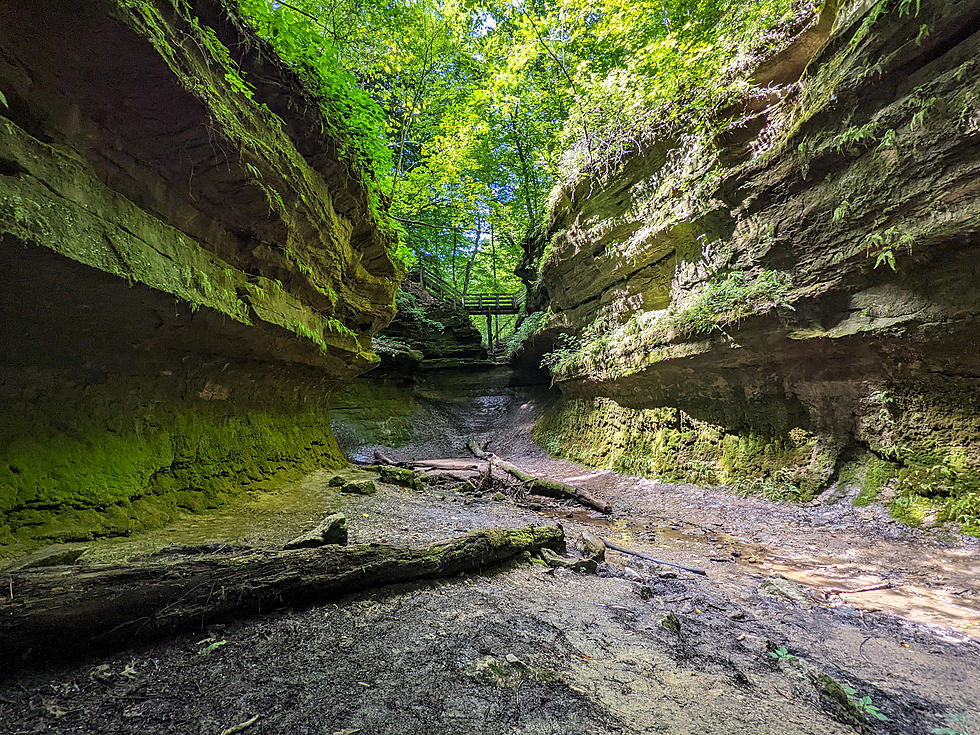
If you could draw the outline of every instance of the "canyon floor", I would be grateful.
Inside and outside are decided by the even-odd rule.
[[[598,516],[566,503],[537,498],[497,500],[434,490],[418,492],[384,484],[371,496],[342,495],[327,483],[333,473],[321,471],[274,493],[245,497],[241,502],[151,533],[87,544],[86,561],[117,561],[179,543],[221,541],[277,546],[337,509],[347,514],[352,542],[426,543],[476,528],[562,523],[571,548],[584,528],[632,549],[708,571],[705,579],[610,551],[598,574],[578,574],[523,561],[469,575],[354,594],[327,605],[222,624],[98,659],[28,671],[0,683],[0,722],[8,733],[318,733],[344,735],[431,733],[979,733],[980,718],[980,543],[946,531],[910,529],[891,520],[880,507],[857,508],[846,501],[802,506],[738,497],[725,489],[672,485],[595,470],[551,458],[529,440],[540,396],[515,393],[432,402],[430,409],[444,418],[416,444],[386,451],[396,459],[464,456],[467,435],[490,440],[494,452],[537,474],[584,487],[612,502],[613,516]],[[850,594],[834,590],[884,586],[888,588]]]

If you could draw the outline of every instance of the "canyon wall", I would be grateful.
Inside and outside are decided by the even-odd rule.
[[[245,488],[260,488],[315,467],[345,462],[330,431],[328,409],[330,392],[379,363],[370,340],[395,314],[394,296],[402,275],[392,259],[394,236],[379,217],[376,184],[348,164],[321,106],[289,68],[221,0],[40,0],[28,3],[0,1],[0,344],[0,540],[79,539],[160,524],[182,509],[199,510]]]
[[[719,116],[713,135],[663,130],[607,177],[579,179],[555,191],[548,228],[526,242],[525,271],[537,265],[530,302],[540,308],[542,324],[517,357],[529,366],[545,360],[563,396],[538,425],[535,438],[552,452],[584,462],[674,480],[727,484],[776,497],[806,500],[829,488],[858,494],[857,503],[880,497],[898,517],[914,522],[953,520],[980,534],[980,9],[974,1],[871,2],[835,19],[833,7],[755,73],[755,92]]]

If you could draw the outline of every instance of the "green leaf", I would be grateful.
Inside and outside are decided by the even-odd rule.
[[[5,107],[9,107],[7,100],[4,94],[0,90],[0,104],[1,104]]]

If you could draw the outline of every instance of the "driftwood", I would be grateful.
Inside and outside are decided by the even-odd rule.
[[[603,538],[602,541],[607,547],[616,551],[652,562],[657,564],[679,569],[694,574],[704,576],[708,576],[706,571],[698,568],[689,567],[675,563],[659,559],[643,553],[618,545]]]
[[[549,497],[572,500],[606,514],[611,513],[611,507],[608,503],[594,497],[586,491],[560,482],[537,478],[525,472],[513,464],[502,459],[496,455],[483,449],[471,438],[466,445],[476,457],[486,460],[493,466],[497,467],[526,485],[528,492]]]
[[[0,656],[6,670],[27,659],[71,656],[114,649],[186,629],[199,629],[211,621],[260,613],[288,606],[300,606],[368,588],[429,578],[445,577],[546,548],[564,551],[564,535],[560,526],[529,527],[511,530],[493,529],[481,530],[422,548],[375,544],[285,551],[255,550],[231,554],[180,555],[171,559],[150,558],[121,565],[75,565],[13,572],[9,577],[10,594],[0,599]]]

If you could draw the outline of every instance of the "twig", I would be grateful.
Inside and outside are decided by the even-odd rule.
[[[258,714],[245,721],[230,727],[222,731],[221,735],[233,735],[242,732],[252,726],[261,718],[262,714]]]
[[[856,589],[836,588],[826,588],[822,591],[826,594],[850,594],[889,589],[895,586],[892,582],[888,582],[878,584]]]
[[[707,577],[707,571],[697,568],[689,567],[663,560],[655,558],[647,554],[626,548],[602,538],[603,543],[609,548],[624,554],[631,555],[640,558],[662,565],[668,566],[699,575]]]

